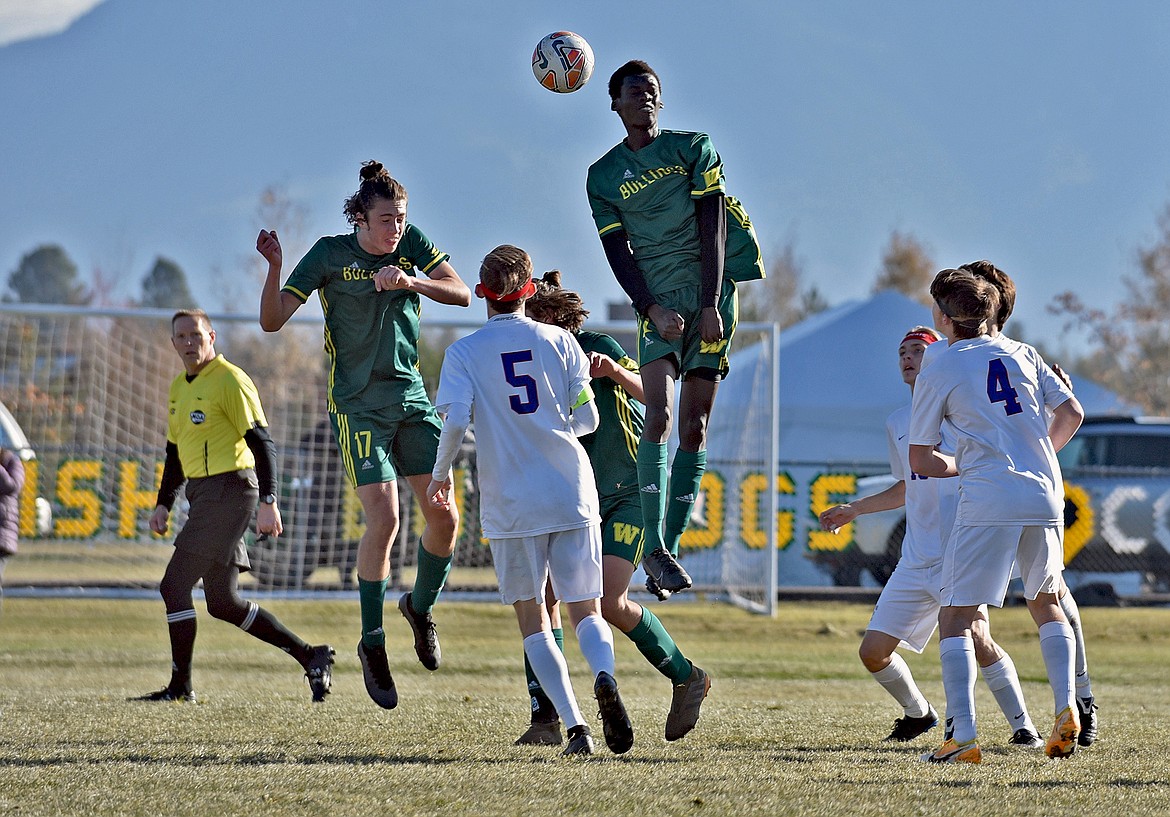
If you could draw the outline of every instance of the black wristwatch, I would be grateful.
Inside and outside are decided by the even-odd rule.
[[[276,495],[270,493],[264,495],[260,497],[260,502],[264,504],[270,505],[274,505],[276,502]]]

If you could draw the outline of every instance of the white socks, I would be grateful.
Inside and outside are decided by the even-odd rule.
[[[880,671],[871,673],[872,677],[901,705],[905,716],[917,718],[926,716],[929,711],[929,704],[916,685],[909,667],[901,656],[896,652],[891,655],[889,665]]]
[[[1075,706],[1074,685],[1075,640],[1072,628],[1066,621],[1052,621],[1039,627],[1040,645],[1041,651],[1054,697],[1054,712],[1058,713],[1066,707]]]
[[[980,668],[984,679],[1004,714],[1013,733],[1021,729],[1027,729],[1034,734],[1039,734],[1034,724],[1029,717],[1017,671],[1011,658],[1005,653],[1000,660],[989,666]]]
[[[581,650],[595,677],[604,671],[613,677],[615,670],[614,644],[611,628],[600,615],[588,615],[579,622],[575,631]]]
[[[1083,634],[1079,614],[1079,608],[1070,590],[1058,599],[1060,606],[1066,617],[1072,629],[1075,641],[1075,677],[1076,695],[1080,698],[1092,698],[1093,696],[1087,665],[1087,660]]]
[[[941,639],[939,644],[943,683],[946,694],[948,727],[952,730],[954,740],[960,744],[974,740],[976,736],[974,691],[977,669],[973,640],[962,636]]]
[[[552,702],[567,729],[582,724],[584,720],[573,695],[567,667],[563,656],[551,632],[541,631],[523,639],[524,651],[535,674],[544,692]]]

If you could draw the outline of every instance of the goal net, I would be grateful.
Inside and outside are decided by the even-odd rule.
[[[77,307],[0,304],[0,399],[26,436],[26,484],[20,501],[20,555],[8,564],[6,586],[155,589],[171,553],[172,535],[159,537],[148,530],[165,452],[167,393],[181,366],[170,342],[170,310],[101,310]],[[261,589],[314,592],[353,587],[357,545],[364,528],[359,501],[343,475],[325,410],[326,368],[319,317],[297,316],[277,335],[260,332],[254,316],[213,315],[217,351],[248,372],[258,387],[280,459],[280,505],[286,533],[274,540],[248,542],[254,570],[243,581]],[[701,589],[720,593],[764,611],[775,598],[775,569],[768,570],[768,537],[774,535],[762,521],[776,516],[760,474],[773,472],[776,419],[773,389],[776,380],[773,326],[746,326],[739,329],[731,378],[721,388],[715,411],[708,473],[680,556]],[[462,520],[450,587],[495,591],[489,548],[479,534],[474,447],[469,441],[456,464],[454,493]],[[392,581],[400,586],[411,583],[422,522],[405,482],[401,483],[403,524],[391,560]],[[430,320],[423,314],[422,371],[432,394],[445,346],[483,323]],[[632,349],[633,324],[599,327]],[[180,495],[171,518],[171,535],[185,522],[185,503]],[[51,507],[51,520],[37,510]]]

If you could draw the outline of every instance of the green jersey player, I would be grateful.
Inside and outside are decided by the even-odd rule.
[[[418,368],[420,295],[445,304],[469,306],[471,293],[443,254],[407,218],[407,192],[379,163],[371,161],[362,166],[360,189],[346,201],[345,213],[355,232],[319,239],[281,288],[282,251],[275,231],[261,230],[256,248],[270,264],[261,297],[260,324],[265,331],[278,331],[315,290],[318,294],[325,318],[325,347],[330,361],[328,411],[345,468],[365,512],[367,527],[359,545],[357,566],[362,627],[358,650],[369,695],[387,710],[397,705],[397,693],[386,658],[382,611],[389,572],[389,552],[399,526],[398,476],[405,478],[416,497],[422,497],[429,482],[442,426],[425,392]],[[442,659],[430,612],[449,573],[458,521],[455,507],[438,508],[423,500],[419,505],[427,523],[418,552],[418,570],[413,590],[399,599],[399,609],[412,627],[418,659],[432,671]]]
[[[725,195],[722,162],[706,134],[659,129],[660,83],[657,74],[643,61],[630,61],[616,71],[608,82],[612,106],[626,129],[627,137],[588,169],[587,188],[591,209],[608,261],[639,316],[639,361],[646,399],[646,419],[636,455],[646,542],[644,565],[652,584],[673,593],[691,586],[691,579],[675,560],[706,465],[706,429],[718,386],[728,369],[728,351],[737,320],[736,282],[764,277],[758,244],[749,221],[737,201]],[[671,430],[676,381],[680,379],[679,446],[667,475],[667,443]]]
[[[600,502],[603,580],[601,611],[606,621],[626,635],[653,666],[673,683],[673,696],[664,731],[667,740],[678,740],[694,728],[711,681],[705,672],[685,657],[661,622],[650,610],[629,599],[628,592],[631,578],[643,555],[642,514],[638,491],[636,453],[644,421],[642,404],[643,390],[637,365],[611,336],[581,329],[588,314],[578,293],[561,288],[560,272],[553,270],[536,283],[536,291],[525,306],[531,318],[570,331],[589,358],[592,391],[599,416],[598,429],[579,438],[592,466]],[[557,712],[541,688],[529,664],[525,662],[532,707],[532,722],[517,744],[558,744],[561,740]],[[548,604],[557,643],[564,646],[557,601],[551,597]]]

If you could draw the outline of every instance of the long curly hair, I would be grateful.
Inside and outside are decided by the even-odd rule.
[[[526,312],[528,316],[540,322],[556,326],[574,333],[580,329],[589,313],[584,307],[580,295],[574,291],[563,289],[561,283],[561,271],[551,270],[535,281],[536,293],[527,301]]]

